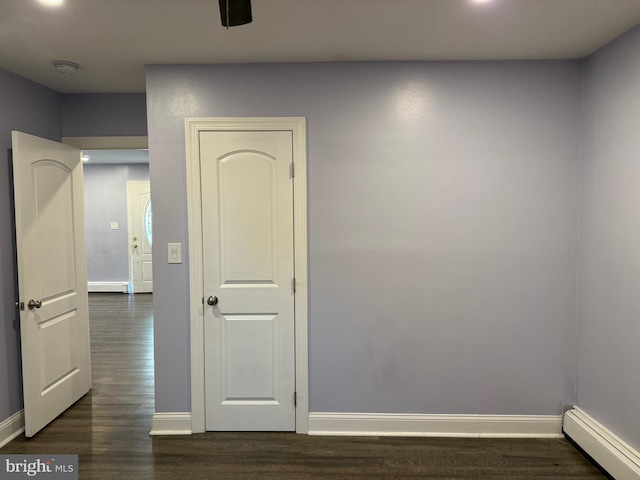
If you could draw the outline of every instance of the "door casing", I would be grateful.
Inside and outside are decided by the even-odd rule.
[[[294,188],[294,254],[296,287],[294,312],[295,318],[295,376],[297,401],[296,406],[296,433],[308,433],[308,320],[307,185],[306,132],[306,119],[302,117],[195,117],[186,119],[186,148],[189,252],[191,372],[191,396],[192,402],[191,425],[192,433],[205,432],[205,379],[204,318],[203,301],[204,295],[203,276],[202,215],[199,146],[200,131],[291,131],[293,136]]]

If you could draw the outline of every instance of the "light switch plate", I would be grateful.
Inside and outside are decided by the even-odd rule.
[[[181,243],[168,243],[168,264],[178,264],[182,263],[181,254]]]
[[[119,223],[117,222],[111,222],[111,230],[118,230],[119,228]]]

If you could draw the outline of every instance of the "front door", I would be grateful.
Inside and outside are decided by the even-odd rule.
[[[90,390],[91,384],[88,302],[84,232],[84,212],[82,166],[79,149],[19,132],[12,132],[13,160],[18,267],[25,426],[26,436],[31,437]]]
[[[151,231],[152,219],[152,206],[150,194],[150,181],[127,181],[128,229],[130,246],[129,251],[129,284],[131,293],[151,293],[153,289],[152,250],[152,235]]]
[[[290,170],[292,159],[292,131],[206,131],[199,136],[202,199],[204,298],[206,429],[221,431],[295,431],[295,391],[293,185]]]

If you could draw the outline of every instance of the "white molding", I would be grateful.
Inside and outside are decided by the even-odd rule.
[[[24,432],[24,411],[22,409],[0,423],[0,448],[4,446]]]
[[[88,292],[93,293],[129,293],[129,286],[128,282],[88,282]]]
[[[148,136],[99,136],[97,137],[62,137],[62,143],[68,145],[81,149],[105,150],[116,149],[148,149]]]
[[[153,415],[152,426],[152,431],[148,434],[152,436],[171,435],[190,435],[192,432],[191,427],[192,421],[192,417],[191,413],[187,412],[156,413]]]
[[[604,469],[614,478],[620,480],[640,480],[640,452],[634,449],[580,408],[575,408],[566,412],[564,418],[564,432],[574,441]]]
[[[404,414],[335,413],[334,413],[309,413],[309,435],[362,436],[403,436],[436,437],[495,438],[562,438],[562,416],[532,415],[527,416],[505,415],[438,415]]]
[[[200,197],[199,134],[204,131],[249,130],[291,131],[293,136],[293,155],[295,166],[294,189],[294,235],[296,291],[295,298],[295,315],[296,385],[297,396],[296,417],[296,433],[308,433],[308,310],[307,235],[307,186],[306,119],[302,117],[260,117],[252,118],[230,117],[185,118],[187,186],[188,201],[190,308],[192,428],[193,433],[205,432],[205,415],[204,330],[203,289],[201,203]]]

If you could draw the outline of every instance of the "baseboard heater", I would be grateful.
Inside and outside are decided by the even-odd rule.
[[[88,293],[128,293],[128,282],[88,282]]]
[[[617,480],[640,480],[640,452],[635,450],[616,435],[578,407],[566,412],[564,416],[563,429],[564,433],[591,457],[610,475]]]

